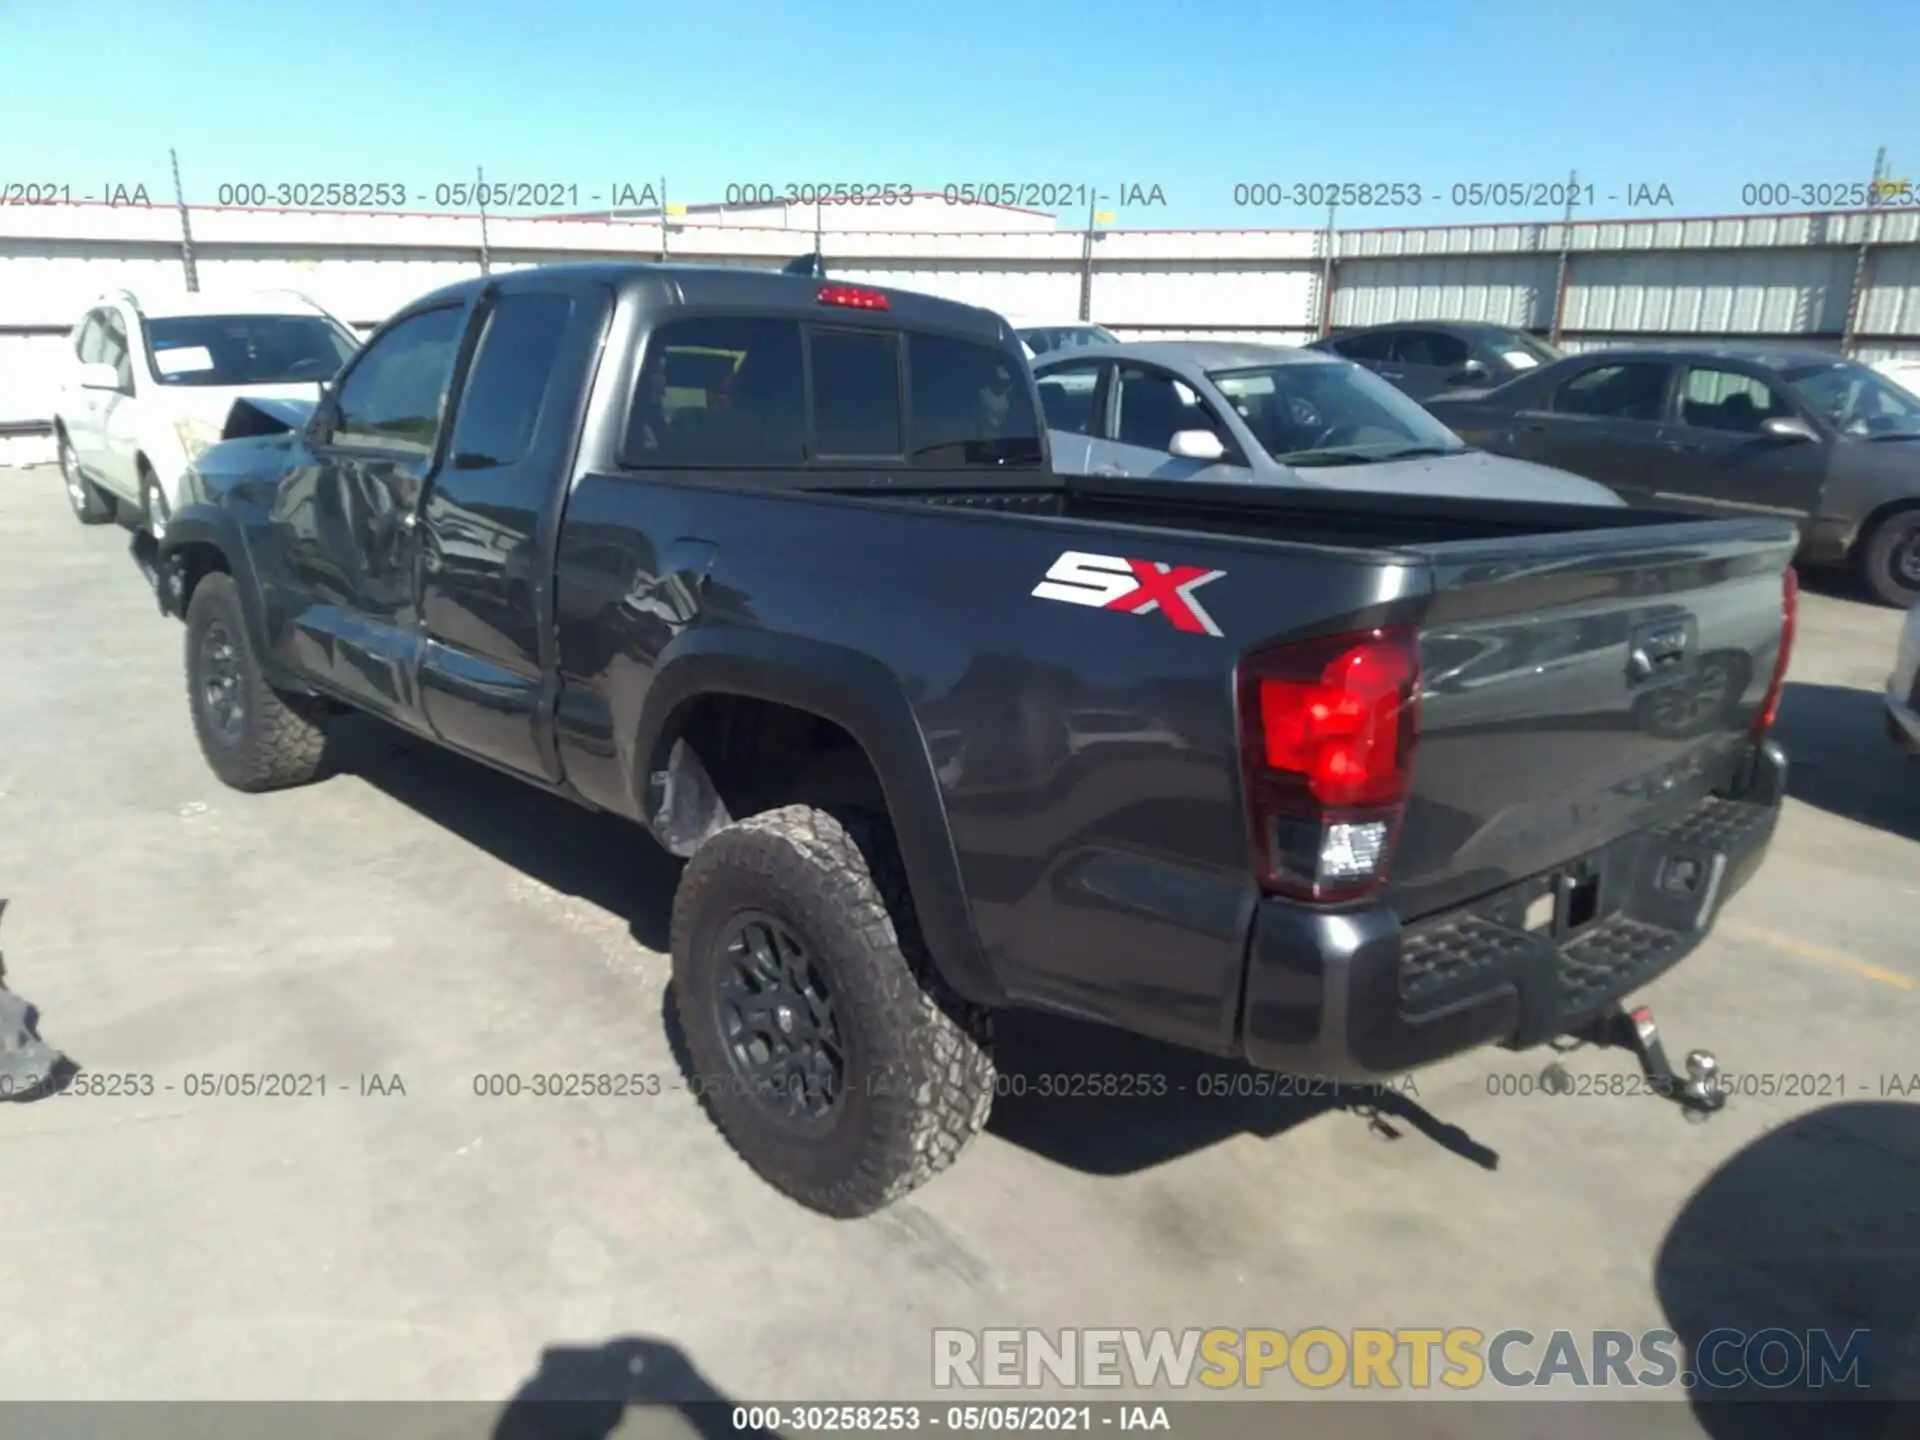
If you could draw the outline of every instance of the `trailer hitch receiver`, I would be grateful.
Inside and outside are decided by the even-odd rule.
[[[1643,1006],[1628,1011],[1617,1005],[1577,1037],[1604,1048],[1625,1048],[1634,1055],[1653,1092],[1680,1105],[1690,1121],[1699,1122],[1725,1107],[1727,1095],[1719,1082],[1719,1064],[1713,1053],[1699,1048],[1686,1055],[1686,1076],[1677,1073],[1669,1061],[1650,1008]],[[1543,1081],[1572,1083],[1557,1061],[1548,1065]]]

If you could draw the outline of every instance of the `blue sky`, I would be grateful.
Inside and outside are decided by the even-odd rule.
[[[1343,208],[1341,226],[1554,216],[1551,210],[1455,207],[1454,183],[1563,181],[1571,169],[1595,189],[1591,215],[1630,214],[1630,186],[1668,187],[1673,204],[1638,213],[1706,214],[1744,212],[1743,185],[1865,181],[1882,144],[1898,176],[1920,168],[1920,6],[1909,0],[1331,0],[1306,6],[1284,0],[967,0],[967,4],[716,0],[670,6],[595,0],[343,0],[323,5],[242,5],[216,0],[0,0],[0,182],[67,184],[77,196],[120,182],[170,197],[167,147],[178,147],[189,201],[212,204],[222,183],[390,182],[408,186],[411,208],[431,209],[436,182],[487,179],[577,184],[584,209],[611,184],[668,181],[673,200],[714,201],[739,183],[1093,183],[1122,226],[1296,226],[1324,224],[1324,209],[1235,205],[1235,185],[1358,182],[1420,184],[1421,207]],[[1118,207],[1125,186],[1159,187],[1164,205]]]

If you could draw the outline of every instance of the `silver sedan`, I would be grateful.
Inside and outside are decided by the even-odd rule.
[[[1611,488],[1561,471],[1472,449],[1406,395],[1357,364],[1319,352],[1273,345],[1184,341],[1087,346],[1042,357],[1032,365],[1046,414],[1054,468],[1064,473],[1270,484],[1606,506],[1624,504]]]

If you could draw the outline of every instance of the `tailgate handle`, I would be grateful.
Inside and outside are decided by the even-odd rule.
[[[1628,664],[1630,678],[1636,682],[1675,672],[1683,667],[1693,644],[1695,624],[1692,616],[1686,616],[1645,625],[1635,631],[1630,645]]]

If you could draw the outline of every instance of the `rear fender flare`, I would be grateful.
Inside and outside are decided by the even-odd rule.
[[[913,707],[895,675],[877,659],[828,643],[762,632],[703,628],[684,633],[664,650],[635,722],[615,731],[635,736],[628,777],[639,813],[645,816],[648,773],[668,754],[691,702],[712,694],[737,695],[789,706],[837,724],[862,747],[880,782],[925,942],[945,981],[966,1000],[988,1006],[1004,1003],[1005,994],[980,944],[931,757]]]

